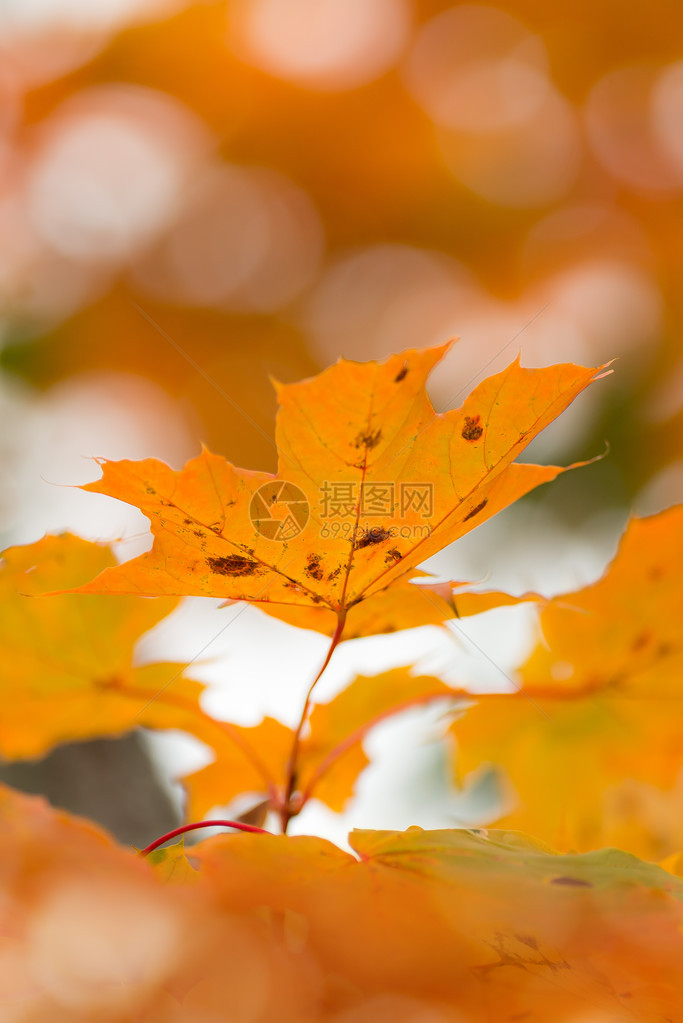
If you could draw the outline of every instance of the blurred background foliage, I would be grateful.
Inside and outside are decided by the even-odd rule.
[[[33,541],[46,529],[73,528],[87,536],[108,538],[134,531],[118,511],[104,516],[94,502],[77,514],[72,493],[36,488],[36,479],[73,484],[96,474],[75,456],[161,457],[178,467],[204,442],[239,465],[273,470],[275,402],[269,376],[288,382],[314,373],[342,355],[363,360],[460,336],[437,377],[431,394],[438,410],[457,405],[480,378],[502,369],[520,350],[526,366],[572,360],[593,366],[617,358],[616,370],[553,427],[541,455],[564,461],[597,455],[609,439],[610,457],[529,497],[575,527],[605,509],[655,511],[683,495],[682,221],[683,149],[683,22],[679,0],[652,0],[646,7],[605,0],[511,0],[491,5],[415,0],[5,0],[0,6],[0,335],[2,458],[6,481],[0,501],[0,533],[5,543]]]
[[[0,271],[2,362],[5,372],[43,390],[79,373],[110,371],[144,376],[177,399],[190,433],[240,464],[273,469],[272,427],[275,407],[268,374],[287,381],[312,373],[342,355],[364,359],[458,335],[463,339],[439,378],[434,399],[440,408],[472,378],[501,368],[521,349],[526,364],[619,359],[617,375],[583,417],[580,447],[593,454],[609,435],[612,448],[605,495],[594,496],[599,474],[590,474],[592,499],[627,503],[656,473],[681,458],[683,371],[679,340],[682,309],[683,58],[680,6],[673,0],[654,0],[645,11],[634,4],[513,0],[494,6],[427,0],[205,0],[111,0],[93,5],[81,0],[6,0],[0,13]],[[225,390],[264,431],[255,430],[216,390]],[[144,420],[139,391],[132,389],[130,414]]]

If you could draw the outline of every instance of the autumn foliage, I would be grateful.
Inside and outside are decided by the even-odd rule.
[[[525,370],[517,362],[481,383],[459,408],[437,416],[425,392],[426,377],[446,349],[404,351],[379,364],[341,361],[314,378],[278,388],[277,474],[241,470],[206,449],[177,473],[158,460],[103,462],[101,478],[83,488],[134,504],[149,518],[154,542],[147,553],[118,565],[108,547],[63,534],[5,552],[0,583],[0,633],[6,664],[1,685],[0,753],[8,760],[40,756],[60,742],[122,733],[135,727],[184,730],[214,750],[214,762],[185,779],[189,825],[249,792],[263,822],[283,833],[225,834],[185,848],[181,842],[142,854],[119,846],[98,828],[5,788],[0,794],[3,842],[0,965],[3,1023],[259,1023],[273,1020],[342,1023],[663,1023],[681,1016],[680,968],[683,952],[679,770],[682,657],[680,622],[683,509],[630,522],[613,563],[595,585],[548,600],[533,592],[517,596],[439,580],[418,568],[424,560],[565,469],[516,461],[525,446],[607,369],[562,365]],[[250,728],[214,719],[200,706],[201,686],[181,663],[135,664],[133,645],[187,594],[251,602],[272,616],[331,637],[328,652],[293,729],[269,717]],[[426,703],[441,706],[454,736],[453,784],[484,764],[495,765],[506,793],[496,830],[354,831],[347,852],[318,837],[286,835],[289,823],[313,797],[341,811],[368,762],[362,741],[378,722]],[[467,677],[455,685],[402,668],[354,680],[329,702],[315,702],[315,686],[340,642],[476,614],[524,601],[537,605],[540,640],[507,692],[475,694]]]

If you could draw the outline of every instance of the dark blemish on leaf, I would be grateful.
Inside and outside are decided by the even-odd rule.
[[[320,562],[321,560],[319,555],[312,553],[308,555],[305,570],[306,575],[319,582],[323,577],[323,571]]]
[[[644,630],[637,635],[631,646],[631,651],[635,653],[641,650],[651,642],[652,638],[652,633],[648,630]]]
[[[108,676],[103,678],[97,678],[93,680],[94,685],[99,689],[115,689],[121,686],[121,679],[116,676]]]
[[[475,507],[471,509],[465,517],[464,516],[463,522],[467,521],[476,515],[481,512],[488,502],[488,498],[484,498],[482,502]]]
[[[354,545],[354,550],[362,549],[368,546],[379,544],[390,538],[392,534],[390,530],[387,530],[382,527],[374,527],[365,531],[362,536],[358,539]]]
[[[321,603],[322,601],[322,597],[316,594],[310,594],[310,598],[313,603],[317,605]]]
[[[381,428],[373,433],[369,431],[365,433],[360,433],[356,438],[353,445],[357,448],[365,447],[370,450],[377,446],[382,436],[382,432]]]
[[[200,530],[193,530],[193,534],[196,537],[201,539],[204,538],[204,533]]]
[[[213,572],[224,575],[233,576],[246,576],[253,575],[259,566],[257,562],[248,559],[239,555],[230,555],[225,557],[211,557],[206,559],[207,563]]]
[[[464,425],[461,434],[464,439],[471,442],[478,440],[483,435],[483,428],[480,422],[480,416],[477,415],[473,417],[466,416]]]
[[[388,551],[384,561],[388,564],[394,562],[401,561],[402,557],[401,553],[395,548]]]
[[[328,581],[333,581],[337,579],[341,572],[341,566],[337,566],[333,571],[329,573],[328,577]]]
[[[560,876],[551,880],[551,883],[560,885],[582,887],[594,887],[591,883],[582,879],[565,876]]]
[[[395,378],[394,382],[397,383],[402,381],[407,375],[409,371],[408,368],[407,363],[404,363],[403,367],[399,371]]]
[[[150,486],[146,486],[145,489],[147,494],[154,495],[156,494],[156,490],[152,487]]]
[[[534,950],[538,950],[538,943],[536,939],[532,936],[519,934],[514,935],[520,942]]]
[[[183,521],[183,524],[188,526],[193,524],[191,519],[187,518],[186,517]]]
[[[222,531],[222,524],[220,523],[214,523],[209,526],[209,528],[214,532],[220,534]]]

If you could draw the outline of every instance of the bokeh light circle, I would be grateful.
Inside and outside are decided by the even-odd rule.
[[[333,91],[354,88],[371,81],[386,71],[395,63],[407,41],[410,25],[410,10],[406,0],[264,0],[237,0],[231,5],[229,19],[229,40],[240,56],[255,66],[277,77],[312,88]]]

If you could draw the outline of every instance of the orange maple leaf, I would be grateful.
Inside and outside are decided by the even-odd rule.
[[[328,610],[340,622],[349,611],[411,573],[418,564],[540,484],[556,477],[563,468],[514,463],[516,456],[603,370],[564,365],[523,370],[517,362],[479,385],[460,408],[437,416],[425,392],[425,378],[449,345],[423,350],[410,350],[380,363],[362,364],[341,360],[315,378],[276,388],[280,405],[276,433],[280,462],[277,475],[242,470],[205,450],[177,473],[157,460],[102,462],[103,476],[83,489],[112,496],[139,507],[151,521],[153,549],[130,562],[106,570],[82,588],[81,592],[202,595],[257,602],[276,614],[278,607]],[[376,615],[368,610],[368,627],[374,627]],[[360,620],[354,634],[363,634],[364,622]],[[404,613],[397,627],[410,625]]]

